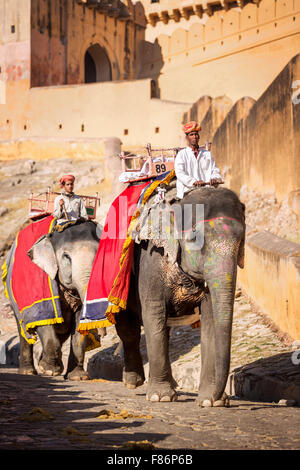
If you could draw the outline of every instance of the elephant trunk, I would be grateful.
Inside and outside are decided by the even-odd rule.
[[[209,273],[206,278],[209,289],[211,295],[215,333],[215,396],[211,397],[215,400],[221,399],[225,389],[229,373],[230,367],[231,338],[232,324],[236,278],[236,258],[233,256],[226,259],[223,258],[216,261],[214,269],[208,269]]]
[[[96,252],[86,248],[82,248],[81,251],[75,259],[72,265],[72,277],[73,283],[78,292],[82,302],[84,301],[85,296],[93,264],[93,262]]]

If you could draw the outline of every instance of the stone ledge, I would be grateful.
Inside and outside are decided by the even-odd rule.
[[[241,398],[255,401],[270,402],[274,402],[278,403],[281,400],[293,400],[297,406],[300,406],[300,366],[292,363],[292,353],[288,352],[265,358],[235,369],[232,374],[233,378],[235,395]]]
[[[282,257],[300,257],[300,244],[296,243],[290,241],[277,236],[269,232],[265,231],[263,232],[258,232],[247,237],[247,243],[251,248],[261,250],[267,253],[273,254]]]
[[[276,326],[284,333],[288,334],[292,339],[296,340],[300,338],[299,314],[300,290],[300,244],[281,238],[267,231],[254,233],[247,229],[245,249],[245,268],[238,271],[238,283],[249,299],[251,299],[259,310],[272,319]]]

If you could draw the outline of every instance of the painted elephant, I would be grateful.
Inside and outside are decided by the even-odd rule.
[[[92,221],[85,222],[73,224],[61,232],[54,231],[50,234],[42,237],[32,246],[28,253],[32,261],[47,273],[51,279],[56,279],[58,288],[63,319],[63,323],[52,325],[45,325],[36,327],[36,331],[42,345],[42,353],[39,363],[39,371],[47,375],[59,375],[63,372],[62,354],[61,349],[62,345],[71,335],[70,348],[66,377],[71,380],[89,379],[83,368],[86,343],[86,337],[83,341],[81,334],[77,332],[81,308],[96,253],[98,248],[101,232],[100,227]],[[19,372],[23,374],[36,374],[33,361],[33,347],[21,336],[19,326],[20,340]]]
[[[146,214],[137,231],[140,235],[140,244],[135,244],[134,257],[134,274],[132,274],[127,310],[118,314],[116,328],[123,343],[124,357],[123,381],[127,387],[134,388],[144,383],[144,374],[142,361],[139,349],[140,327],[143,323],[146,340],[149,363],[149,378],[146,398],[151,401],[175,401],[177,397],[174,387],[168,351],[169,337],[169,326],[196,322],[195,311],[201,313],[201,373],[198,400],[199,406],[225,406],[228,401],[225,391],[230,367],[231,331],[236,282],[237,266],[243,267],[245,228],[244,206],[234,192],[225,188],[206,187],[193,190],[186,194],[182,200],[163,204],[162,214],[165,211],[172,215],[169,223],[163,223],[164,232],[170,234],[165,237],[149,236],[149,229],[153,231],[153,221],[147,225],[146,232],[141,226],[147,222],[153,208],[150,201],[147,209],[142,212]]]

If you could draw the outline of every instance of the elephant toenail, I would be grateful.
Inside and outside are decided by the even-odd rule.
[[[170,402],[171,401],[171,397],[169,396],[163,396],[160,401],[163,402]]]
[[[225,406],[225,402],[222,400],[218,400],[213,403],[213,407],[223,407]]]
[[[129,389],[135,389],[136,387],[136,385],[135,384],[125,383],[125,386]]]
[[[150,399],[151,402],[159,402],[160,400],[160,398],[158,394],[153,394]]]
[[[212,407],[212,401],[207,399],[205,400],[203,400],[201,404],[202,407]]]

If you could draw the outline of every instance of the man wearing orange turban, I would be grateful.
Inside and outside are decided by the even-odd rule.
[[[219,169],[216,165],[210,151],[199,147],[199,132],[201,129],[200,125],[195,121],[191,121],[183,126],[183,130],[186,135],[188,146],[180,151],[178,153],[175,160],[175,172],[177,179],[177,197],[181,199],[187,191],[194,187],[202,186],[206,183],[216,184],[222,181]]]
[[[64,192],[59,196],[57,196],[54,202],[54,208],[53,215],[59,224],[63,223],[69,220],[76,220],[82,218],[88,221],[88,217],[85,206],[82,200],[79,196],[75,195],[73,191],[74,187],[75,177],[72,175],[65,175],[60,178],[60,187],[64,189]]]

